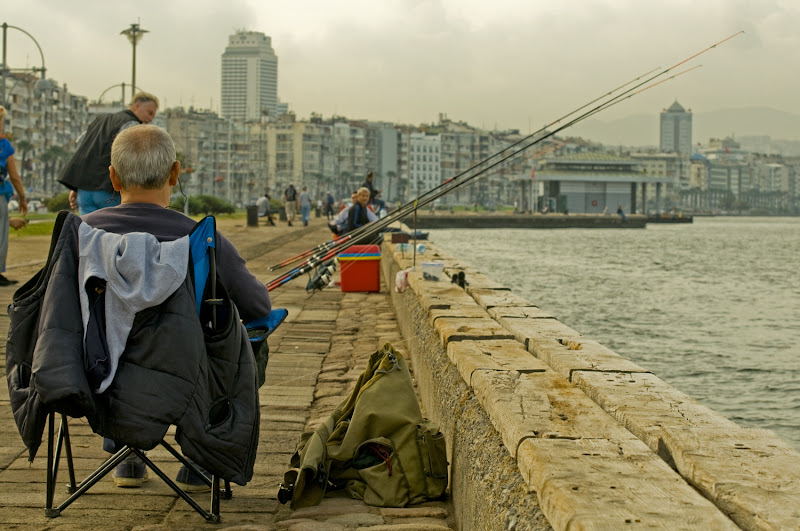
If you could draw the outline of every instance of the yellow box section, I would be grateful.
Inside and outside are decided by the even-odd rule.
[[[380,260],[379,256],[375,257],[339,257],[339,261],[354,261],[373,260]]]

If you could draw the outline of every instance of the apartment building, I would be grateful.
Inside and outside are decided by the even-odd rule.
[[[238,31],[229,37],[228,45],[221,57],[221,115],[226,118],[242,120],[259,120],[265,115],[274,120],[279,116],[280,107],[277,93],[278,81],[278,58],[273,49],[270,37],[260,32],[250,31]]]
[[[48,197],[66,190],[56,180],[61,169],[75,148],[77,140],[87,127],[89,118],[86,98],[69,93],[67,86],[50,79],[43,80],[33,74],[21,73],[9,73],[6,78],[6,107],[8,114],[5,120],[4,133],[12,138],[17,153],[15,157],[18,161],[20,174],[31,198]]]

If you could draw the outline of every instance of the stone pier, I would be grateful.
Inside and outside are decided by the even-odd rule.
[[[635,528],[687,529],[800,529],[800,454],[770,431],[743,428],[701,405],[643,368],[620,356],[492,280],[489,275],[436,249],[434,237],[418,260],[443,262],[445,276],[437,281],[425,279],[417,267],[408,274],[409,290],[391,295],[399,323],[412,359],[422,401],[431,416],[443,426],[451,454],[451,496],[458,529],[616,529]],[[393,282],[398,272],[412,267],[411,256],[384,242],[383,277]],[[463,289],[450,281],[451,276],[462,271],[468,284]]]
[[[0,398],[0,529],[118,530],[219,529],[246,531],[285,529],[294,531],[366,528],[375,531],[431,530],[666,529],[794,529],[800,526],[800,454],[769,431],[741,428],[671,387],[647,369],[625,359],[492,280],[490,271],[483,272],[436,249],[434,233],[421,260],[443,262],[445,275],[440,281],[427,280],[417,271],[409,273],[410,288],[399,294],[394,288],[396,274],[412,266],[410,252],[404,255],[388,242],[382,244],[382,287],[380,293],[343,293],[335,286],[313,294],[305,292],[305,276],[273,291],[274,306],[288,308],[289,318],[270,339],[271,352],[266,381],[260,392],[262,421],[255,477],[246,487],[233,487],[233,499],[222,501],[222,524],[208,524],[155,477],[140,489],[117,489],[108,477],[56,519],[45,518],[45,447],[30,464],[11,415],[5,386]],[[446,499],[400,509],[376,508],[345,498],[327,498],[317,507],[293,511],[277,501],[278,486],[302,432],[313,429],[345,397],[364,368],[369,355],[388,341],[408,359],[424,414],[437,422],[447,438],[451,480]],[[248,261],[248,266],[264,283],[278,276],[267,267],[330,238],[322,219],[312,218],[310,227],[246,227],[245,219],[221,219],[218,225]],[[8,278],[26,280],[44,263],[49,237],[11,237]],[[79,476],[93,470],[105,456],[99,439],[80,418],[70,422]],[[173,475],[178,468],[161,449],[147,453]],[[464,289],[450,282],[449,275],[463,271],[468,284]],[[0,303],[9,304],[14,288],[0,288]],[[5,336],[9,319],[0,315],[0,332]]]

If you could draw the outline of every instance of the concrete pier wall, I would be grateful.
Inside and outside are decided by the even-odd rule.
[[[649,218],[644,215],[628,215],[624,221],[619,215],[569,214],[520,214],[498,213],[461,213],[451,214],[447,212],[440,212],[436,214],[431,214],[421,210],[416,216],[416,226],[420,229],[436,229],[459,228],[486,229],[511,228],[524,229],[589,228],[645,228]],[[410,226],[414,226],[414,217],[410,216],[403,221]]]
[[[703,406],[648,371],[571,328],[467,264],[442,253],[431,241],[424,256],[417,256],[417,272],[408,273],[410,287],[402,293],[395,292],[395,275],[411,266],[411,254],[398,252],[393,244],[385,242],[382,254],[382,270],[411,359],[425,412],[440,425],[447,439],[451,466],[451,492],[460,529],[619,529],[633,526],[672,529],[795,529],[800,527],[800,454],[770,431],[743,428]],[[444,262],[445,276],[438,281],[426,280],[419,271],[421,261]],[[450,275],[463,270],[469,285],[464,289],[450,282]]]

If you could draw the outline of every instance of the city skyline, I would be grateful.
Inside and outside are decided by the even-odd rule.
[[[147,0],[131,6],[84,0],[67,4],[32,0],[5,8],[3,20],[32,34],[42,47],[49,77],[66,84],[71,92],[96,100],[107,87],[131,80],[131,46],[119,33],[135,21],[148,31],[137,47],[137,84],[162,98],[162,108],[180,106],[220,110],[220,60],[230,34],[239,29],[262,32],[271,37],[275,53],[281,58],[278,97],[302,118],[314,113],[414,124],[436,122],[439,113],[488,129],[536,129],[601,94],[658,66],[667,67],[742,29],[745,33],[692,62],[703,67],[625,102],[599,116],[606,121],[640,113],[655,113],[675,100],[694,111],[767,105],[786,112],[800,113],[797,97],[800,80],[789,67],[800,52],[800,38],[794,29],[800,20],[800,7],[781,0],[758,3],[714,1],[637,3],[630,0],[584,1],[564,7],[541,3],[502,1],[489,4],[448,0],[371,3],[354,1],[332,4],[317,2],[271,2],[268,9],[253,1],[236,0],[222,7],[202,1],[158,3]],[[39,53],[32,41],[19,31],[8,30],[8,65],[13,68],[40,67]],[[103,101],[120,98],[114,89]]]

